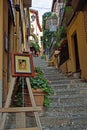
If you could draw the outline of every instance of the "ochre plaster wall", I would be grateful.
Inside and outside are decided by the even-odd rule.
[[[55,55],[53,54],[50,60],[53,61],[55,69],[56,68],[58,68],[58,62],[57,57],[53,56]]]
[[[87,58],[86,54],[87,50],[87,45],[85,31],[84,17],[84,13],[83,12],[79,12],[74,18],[70,25],[69,24],[67,36],[68,36],[68,42],[69,52],[70,62],[68,64],[68,70],[74,72],[76,71],[75,60],[73,45],[72,36],[76,31],[77,34],[78,48],[78,50],[80,63],[80,67],[82,74],[81,76],[84,78],[87,78]]]
[[[7,60],[8,54],[8,49],[6,52],[5,48],[6,50],[6,36],[7,38],[7,42],[8,40],[8,1],[6,1],[8,0],[4,1],[3,6],[4,6],[3,15],[3,41],[4,39],[3,46],[4,44],[3,49],[3,99],[2,97],[3,100],[2,101],[4,106],[5,100],[6,102],[7,92],[7,88],[8,90],[7,85],[7,78],[8,64],[8,58]],[[8,45],[8,42],[7,43]]]
[[[67,72],[67,62],[66,62],[60,66],[60,68],[64,74],[65,73]]]

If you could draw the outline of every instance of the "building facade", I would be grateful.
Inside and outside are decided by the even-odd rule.
[[[72,18],[72,19],[69,24],[68,26],[67,35],[68,39],[69,55],[68,69],[69,73],[70,71],[73,72],[81,72],[81,77],[87,79],[87,57],[84,55],[86,55],[87,45],[87,23],[86,19],[87,21],[87,15],[86,17],[87,11],[87,4],[85,0],[85,5],[84,7],[84,3],[77,3],[77,5],[75,8],[75,4],[72,0],[73,4],[74,8],[73,6],[75,13],[75,14]],[[77,10],[75,10],[76,9],[77,7]]]
[[[59,18],[59,26],[61,27],[65,25],[66,25],[66,30],[67,38],[66,36],[67,47],[65,50],[63,50],[62,42],[60,40],[60,54],[58,56],[59,62],[61,62],[61,64],[59,63],[57,64],[60,64],[59,67],[64,73],[72,73],[70,74],[79,73],[81,77],[82,78],[87,79],[87,59],[85,55],[86,54],[87,46],[87,2],[84,0],[85,1],[80,1],[82,0],[76,2],[75,0],[69,0],[65,3],[63,4],[61,4],[65,6],[63,6],[64,12],[61,7],[60,15],[59,15],[60,17],[62,12],[62,18],[63,19]],[[64,58],[66,54],[66,51],[65,51],[67,49],[68,51],[67,55],[68,57],[65,61]],[[53,1],[53,5],[55,5],[54,3],[56,2],[55,0]],[[53,7],[52,5],[52,10],[54,10],[54,6]],[[63,3],[63,1],[57,1],[57,2],[61,2]],[[63,63],[63,59],[64,61]]]
[[[25,18],[24,9],[27,9],[27,7],[31,6],[31,1],[27,0],[1,0],[0,3],[0,19],[1,17],[0,24],[0,56],[0,107],[4,106],[6,99],[9,87],[12,79],[11,72],[11,53],[14,52],[22,52],[25,48],[26,50],[26,22]],[[27,6],[26,4],[27,1]]]
[[[29,44],[31,44],[31,42],[35,42],[34,43],[39,45],[40,54],[41,52],[42,54],[42,49],[43,51],[42,46],[42,28],[40,24],[39,19],[38,11],[33,9],[30,9],[30,33],[29,40]]]

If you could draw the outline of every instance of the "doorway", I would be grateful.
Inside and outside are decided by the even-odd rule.
[[[79,59],[78,46],[77,34],[75,33],[73,36],[73,42],[74,46],[75,58],[76,68],[76,72],[79,72],[80,70],[80,64]]]

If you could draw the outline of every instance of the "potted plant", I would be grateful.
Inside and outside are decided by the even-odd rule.
[[[35,72],[39,73],[36,75],[38,76],[32,77],[30,77],[30,82],[32,90],[34,96],[35,102],[37,106],[43,106],[48,107],[50,102],[49,98],[48,97],[51,93],[52,91],[50,85],[49,87],[49,82],[48,81],[44,76],[41,70],[39,69],[41,68],[35,68]],[[29,105],[30,103],[31,105],[28,93],[28,90],[26,86],[25,90],[25,94],[26,92],[25,97],[26,101],[25,102],[25,106]]]
[[[37,71],[37,75],[33,77],[30,77],[30,82],[31,86],[35,101],[36,105],[39,106],[44,107],[42,106],[48,107],[50,102],[49,98],[48,97],[51,93],[52,91],[50,86],[49,85],[49,81],[44,77],[43,73],[39,67],[35,67],[34,72],[35,70],[35,74]],[[29,95],[28,89],[25,78],[23,77],[21,78],[20,76],[17,81],[16,88],[12,97],[12,106],[24,106],[28,107],[26,106],[31,106],[31,103]]]
[[[35,76],[39,75],[43,75],[43,73],[41,69],[39,68],[41,67],[36,67],[34,68]]]

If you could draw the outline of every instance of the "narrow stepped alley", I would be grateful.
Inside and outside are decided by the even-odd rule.
[[[45,77],[50,81],[49,84],[50,85],[52,89],[52,94],[49,96],[50,102],[51,100],[50,105],[48,108],[44,107],[43,108],[41,112],[39,114],[40,119],[42,128],[42,130],[87,130],[87,83],[82,79],[69,76],[71,77],[69,77],[65,75],[59,70],[53,67],[49,67],[46,61],[42,59],[39,57],[34,57],[34,65],[35,67],[39,67],[41,68],[43,72]],[[16,116],[14,113],[10,114],[8,113],[6,122],[5,129],[10,129],[15,128]],[[26,119],[26,126],[27,128],[36,126],[36,122],[34,116],[33,118],[32,113],[29,114],[32,114],[28,116],[27,114]],[[20,116],[19,118],[21,118]]]
[[[49,108],[45,108],[40,116],[41,123],[43,130],[87,130],[87,83],[85,83],[83,79],[79,79],[74,77],[68,77],[60,72],[59,70],[53,67],[48,67],[47,62],[42,59],[38,58],[40,57],[35,57],[37,58],[34,58],[34,65],[41,68],[45,76],[50,82],[50,86],[51,86],[53,91],[51,95],[49,97],[51,101],[50,106]]]

